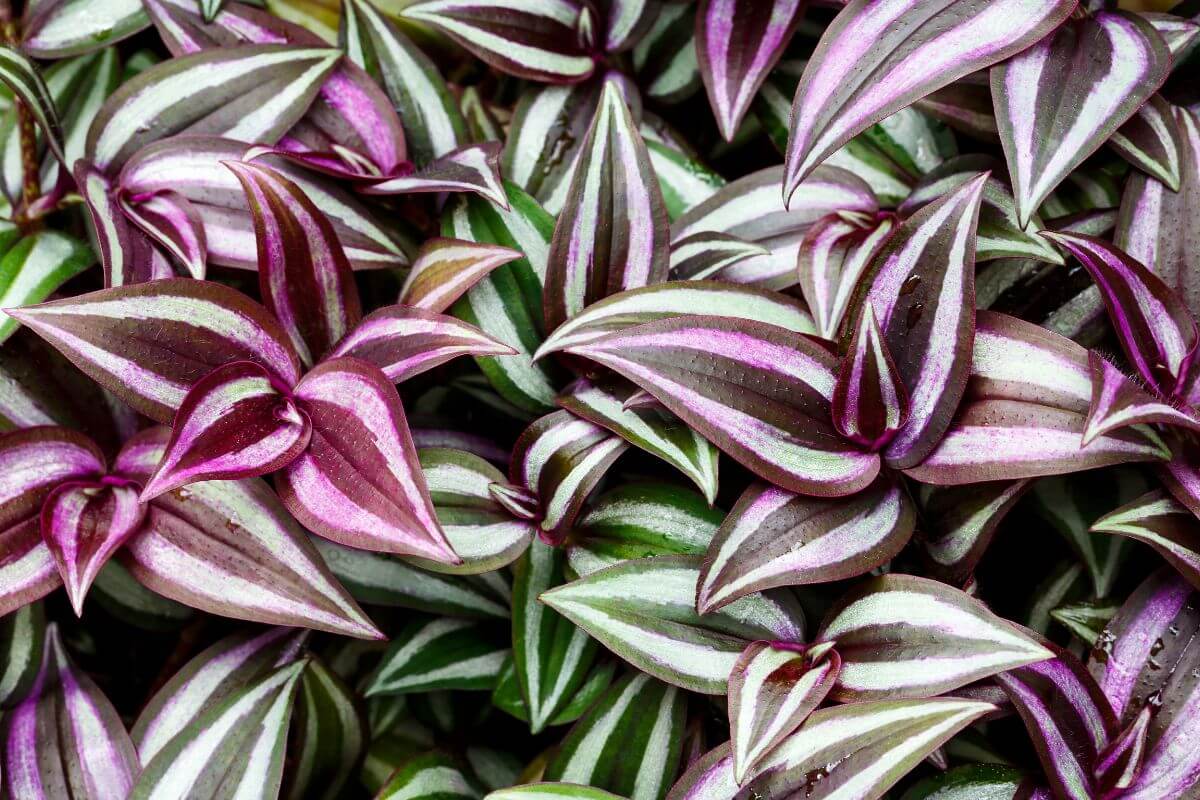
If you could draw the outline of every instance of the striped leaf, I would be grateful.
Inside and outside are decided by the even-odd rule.
[[[930,7],[914,0],[882,5],[863,0],[851,0],[825,31],[806,68],[793,104],[783,187],[785,199],[793,195],[798,185],[822,162],[859,132],[924,96],[971,73],[1004,60],[1028,48],[1063,22],[1075,7],[1071,0],[1040,2],[1029,0],[940,0]]]
[[[1181,138],[1180,165],[1181,182],[1178,191],[1172,191],[1159,180],[1135,173],[1127,179],[1121,203],[1117,229],[1113,239],[1116,246],[1147,267],[1183,298],[1194,315],[1200,311],[1200,284],[1191,266],[1200,258],[1200,245],[1184,232],[1194,228],[1200,218],[1200,115],[1177,107],[1173,115]]]
[[[177,192],[166,190],[132,202],[127,198],[119,198],[121,210],[143,233],[182,266],[188,276],[203,279],[206,273],[207,255],[207,245],[203,220],[187,198]]]
[[[706,280],[680,280],[632,290],[608,297],[592,305],[558,327],[536,351],[537,358],[590,342],[637,325],[676,316],[699,314],[765,323],[799,333],[816,333],[812,318],[803,306],[785,295],[759,288]]]
[[[508,787],[491,792],[486,796],[486,800],[550,800],[555,797],[559,800],[623,800],[616,795],[591,786],[560,782],[543,782]]]
[[[425,240],[414,261],[399,296],[398,303],[436,313],[440,313],[451,307],[460,297],[494,269],[523,257],[521,252],[507,247],[439,237]]]
[[[965,764],[923,779],[914,785],[903,795],[902,800],[974,800],[979,797],[991,800],[1019,800],[1024,797],[1021,793],[1026,776],[1020,769],[998,764]]]
[[[798,251],[798,273],[800,290],[813,316],[817,334],[824,339],[837,340],[856,287],[875,257],[893,233],[898,221],[890,214],[873,215],[842,213],[830,215],[819,220],[808,229]]]
[[[93,51],[135,34],[150,24],[143,7],[137,0],[60,0],[29,5],[23,27],[21,47],[23,51],[34,58],[45,59],[61,58]]]
[[[7,709],[23,701],[35,684],[42,660],[43,645],[46,632],[46,621],[43,605],[39,602],[32,602],[0,618],[0,672],[0,709]]]
[[[566,552],[535,540],[525,554],[514,566],[512,645],[516,677],[533,732],[540,732],[561,713],[584,684],[600,649],[586,632],[552,608],[539,602],[543,593],[564,583]]]
[[[54,100],[46,83],[34,62],[24,54],[9,47],[0,47],[0,79],[12,92],[15,99],[24,104],[34,116],[44,133],[48,145],[64,166],[68,165],[64,147],[62,128]]]
[[[1107,144],[1133,165],[1175,192],[1179,191],[1182,179],[1181,168],[1183,142],[1178,120],[1172,107],[1159,93],[1150,97],[1127,122],[1111,135]]]
[[[717,609],[753,592],[775,587],[830,582],[863,574],[894,558],[908,541],[916,524],[916,512],[903,486],[882,477],[866,489],[845,500],[806,497],[757,482],[745,491],[716,533],[705,556],[697,591],[697,607],[704,613]]]
[[[831,697],[842,702],[928,697],[950,691],[997,673],[1054,657],[1023,628],[993,615],[980,601],[934,580],[895,574],[869,580],[849,592],[829,613],[816,640],[833,643],[842,659],[842,667]]]
[[[1091,770],[1116,731],[1117,722],[1107,700],[1096,683],[1074,656],[1060,650],[1054,659],[1013,670],[997,676],[996,680],[1005,690],[1025,723],[1046,774],[1057,796],[1071,800],[1088,800],[1098,795]]]
[[[510,593],[506,579],[496,573],[480,576],[463,577],[439,574],[417,567],[394,555],[373,552],[342,546],[314,536],[311,541],[331,571],[360,602],[389,607],[396,607],[459,617],[508,619],[510,615]]]
[[[981,175],[927,205],[903,221],[873,259],[869,282],[861,284],[857,306],[871,304],[886,342],[909,396],[908,419],[883,451],[888,465],[905,469],[921,462],[932,451],[949,426],[967,382],[974,331],[974,251],[976,228],[986,175]]]
[[[719,129],[727,141],[732,141],[758,89],[782,54],[802,16],[803,2],[799,0],[778,0],[768,3],[740,3],[735,0],[706,0],[696,13],[696,35],[698,64]]]
[[[713,232],[701,232],[684,238],[674,243],[671,248],[669,264],[669,276],[674,280],[695,280],[712,279],[728,269],[749,258],[768,255],[769,251],[760,245],[749,243],[728,234]]]
[[[278,668],[295,662],[300,655],[307,634],[292,629],[276,627],[262,632],[239,632],[220,640],[189,660],[159,689],[141,711],[131,731],[132,738],[142,764],[148,763],[181,734],[193,727],[197,719],[235,693]]]
[[[402,382],[462,355],[485,357],[515,355],[516,351],[473,326],[453,317],[411,306],[393,305],[376,310],[364,318],[338,342],[330,355],[334,357],[346,356],[364,360],[376,366],[394,383]]]
[[[802,614],[790,595],[760,594],[743,598],[716,612],[701,616],[695,610],[695,593],[700,565],[697,556],[660,556],[623,562],[595,572],[541,596],[541,601],[570,619],[618,655],[654,677],[689,690],[709,694],[723,694],[731,668],[749,641],[762,639],[796,642],[803,641]]]
[[[725,281],[758,285],[773,289],[787,288],[797,282],[796,266],[799,247],[809,227],[822,217],[839,212],[857,212],[873,215],[878,209],[878,202],[870,187],[859,177],[843,169],[827,167],[811,175],[790,207],[785,209],[779,194],[779,183],[783,176],[782,167],[772,167],[751,173],[724,186],[703,202],[688,210],[673,223],[671,234],[673,243],[700,232],[726,233],[767,248],[771,254],[766,257],[747,259],[721,276]]]
[[[1183,404],[1179,407],[1156,395],[1122,372],[1095,350],[1089,352],[1089,362],[1093,383],[1093,396],[1083,440],[1085,445],[1097,436],[1132,425],[1156,423],[1194,430],[1200,429],[1200,422],[1194,410]]]
[[[0,308],[11,309],[40,303],[67,281],[93,264],[95,257],[90,247],[70,236],[54,231],[42,231],[21,239],[0,258]],[[18,322],[10,318],[0,323],[0,343],[5,341],[17,330]]]
[[[567,411],[558,411],[539,418],[525,430],[514,445],[510,470],[510,482],[526,488],[537,497],[541,535],[546,541],[556,544],[562,541],[586,499],[612,465],[628,447],[625,441],[586,419],[579,418]]]
[[[635,671],[612,685],[566,736],[542,776],[544,780],[586,785],[635,800],[662,800],[677,772],[683,750],[686,720],[687,698],[684,692]]]
[[[1190,510],[1163,490],[1155,490],[1145,494],[1096,520],[1090,529],[1095,532],[1120,535],[1142,542],[1153,548],[1185,578],[1194,585],[1200,586],[1200,524]]]
[[[1020,224],[1025,225],[1048,194],[1138,110],[1168,77],[1171,59],[1165,43],[1148,22],[1131,13],[1101,11],[1068,22],[1024,52],[1000,65],[990,73],[996,118],[1012,181]]]
[[[840,658],[835,650],[828,649],[822,654],[815,648],[808,652],[801,647],[777,645],[770,642],[753,642],[741,655],[730,676],[728,706],[735,781],[740,785],[756,763],[795,730],[821,703],[836,681],[840,666]]]
[[[552,407],[556,381],[554,374],[545,365],[533,365],[531,356],[543,340],[542,292],[554,220],[529,196],[512,184],[505,184],[510,210],[499,209],[479,198],[458,197],[443,216],[442,232],[444,236],[483,244],[504,246],[520,251],[525,257],[498,267],[477,283],[453,308],[454,315],[478,327],[490,336],[518,350],[517,356],[477,359],[479,366],[498,393],[506,400],[530,414],[543,413]]]
[[[936,749],[969,724],[996,708],[989,703],[948,698],[853,703],[815,711],[803,726],[762,759],[740,788],[734,778],[733,759],[730,744],[723,745],[694,761],[668,794],[668,800],[747,800],[754,797],[780,798],[801,795],[813,800],[841,797],[878,798]]]
[[[495,685],[502,665],[511,653],[505,642],[497,643],[484,626],[464,620],[448,618],[435,618],[411,622],[393,639],[366,684],[365,693],[367,697],[385,694],[403,694],[436,690],[491,690]]]
[[[234,172],[243,188],[253,217],[257,243],[259,288],[265,305],[286,330],[290,341],[304,363],[310,366],[331,350],[361,318],[361,305],[349,264],[332,225],[297,185],[270,168],[247,162],[229,162],[224,165]]]
[[[466,145],[442,156],[412,174],[396,176],[380,182],[366,184],[359,189],[366,194],[383,195],[443,192],[472,192],[506,209],[508,202],[499,171],[500,144],[495,141],[482,144]]]
[[[120,175],[120,186],[125,195],[140,196],[174,191],[187,200],[202,220],[209,264],[253,270],[258,266],[257,244],[253,221],[241,183],[222,162],[244,160],[250,148],[244,143],[208,136],[187,136],[170,137],[141,149],[127,162]],[[394,225],[385,225],[360,201],[329,179],[270,155],[255,160],[278,172],[300,188],[333,225],[347,258],[355,270],[407,266],[406,244]]]
[[[154,66],[127,81],[105,102],[89,132],[85,154],[100,170],[112,173],[144,146],[177,133],[218,136],[240,141],[272,144],[302,116],[341,55],[338,51],[277,45],[258,45],[206,51],[171,59]]]
[[[341,544],[423,557],[452,564],[461,563],[439,526],[419,464],[400,399],[389,379],[375,366],[356,358],[340,357],[320,363],[295,386],[295,403],[311,423],[311,437],[306,449],[279,474],[276,487],[283,504],[307,529]]]
[[[287,776],[288,790],[284,795],[292,800],[337,800],[346,786],[352,783],[366,750],[368,732],[365,717],[354,694],[339,676],[318,659],[311,659],[302,674],[289,743],[294,765]]]
[[[928,95],[915,103],[914,107],[940,120],[953,129],[983,141],[994,141],[998,139],[998,130],[993,108],[988,70],[981,70],[956,81]]]
[[[585,20],[590,19],[594,12],[571,0],[537,0],[531,3],[512,0],[426,0],[404,8],[402,18],[432,25],[443,31],[485,63],[502,72],[532,80],[559,83],[580,81],[590,76],[595,66],[589,51],[592,45]]]
[[[417,165],[424,165],[468,142],[466,124],[450,90],[434,64],[395,24],[376,9],[370,0],[352,0],[344,4],[339,40],[349,59],[363,69],[382,87],[397,110],[403,124],[410,156]]]
[[[292,714],[293,700],[307,662],[300,660],[277,668],[254,681],[232,691],[218,703],[209,707],[146,762],[144,768],[128,800],[148,800],[152,798],[231,797],[275,798],[280,789],[288,727]]]
[[[921,485],[917,488],[923,536],[920,545],[928,562],[928,576],[962,587],[970,579],[1003,520],[1031,486],[1041,486],[1028,481],[993,481],[960,486],[940,487]]]
[[[667,277],[669,225],[660,189],[654,178],[646,148],[616,85],[607,80],[591,124],[579,148],[578,162],[557,220],[548,258],[544,300],[545,325],[550,331],[579,313],[583,308],[611,294],[661,282]]]
[[[570,570],[581,576],[622,561],[657,555],[703,555],[724,517],[723,512],[710,506],[701,495],[674,485],[654,483],[628,483],[600,495],[576,521],[567,548]]]
[[[558,714],[547,723],[547,728],[572,723],[588,711],[609,686],[617,669],[616,660],[597,660],[582,685]],[[502,666],[491,697],[492,704],[506,713],[529,724],[529,714],[519,685],[513,660],[509,656]]]
[[[38,675],[25,699],[5,714],[0,724],[0,741],[4,752],[3,785],[7,796],[35,800],[70,797],[91,798],[125,798],[140,768],[134,747],[115,708],[87,674],[75,667],[65,649],[56,624],[47,627]]]
[[[108,613],[119,618],[138,629],[155,632],[176,631],[196,616],[196,612],[187,606],[159,595],[140,584],[118,560],[109,560],[97,575],[90,594],[95,602]]]
[[[380,634],[326,567],[298,524],[290,517],[265,483],[255,480],[206,481],[159,496],[151,502],[143,524],[119,554],[123,565],[141,582],[156,593],[206,612],[271,624],[294,625],[376,639]],[[114,471],[143,483],[161,459],[169,432],[164,428],[153,428],[129,440],[116,462]]]
[[[909,420],[910,398],[875,317],[872,304],[868,302],[863,306],[838,372],[833,393],[831,413],[834,427],[844,438],[869,450],[876,451],[885,447]]]
[[[431,752],[405,761],[388,778],[386,782],[375,796],[376,800],[454,800],[459,797],[465,800],[480,800],[487,791],[464,765],[449,756],[439,752]]]
[[[307,448],[312,431],[309,421],[291,398],[279,390],[270,372],[254,362],[238,361],[219,367],[198,381],[187,394],[176,415],[163,458],[141,492],[143,502],[190,483],[213,479],[240,479],[264,475],[287,466]]]
[[[106,289],[174,276],[174,269],[160,250],[154,246],[150,236],[136,226],[137,218],[127,216],[115,192],[115,183],[85,159],[81,159],[75,164],[74,178],[84,204],[99,253]]]
[[[258,363],[289,386],[299,378],[300,363],[282,329],[266,310],[237,291],[217,283],[187,279],[170,279],[109,289],[9,312],[62,352],[87,375],[140,412],[160,422],[169,423],[191,387],[212,369],[238,360]]]
[[[1142,764],[1146,751],[1146,742],[1154,709],[1148,706],[1143,708],[1133,722],[1111,740],[1108,745],[1098,756],[1094,771],[1097,789],[1102,792],[1116,792],[1128,789],[1140,775]]]
[[[1131,429],[1101,436],[1082,448],[1081,442],[1092,394],[1086,351],[1078,345],[1039,326],[997,313],[981,311],[977,314],[974,350],[965,400],[945,437],[924,462],[904,472],[920,482],[944,485],[1016,479],[1072,472],[1120,463],[1168,458],[1164,443],[1149,429]]]
[[[668,4],[661,5],[651,24],[632,50],[632,60],[643,95],[647,98],[666,103],[674,103],[686,99],[700,88],[702,81],[698,66],[698,58],[695,41],[694,9],[685,5]]]
[[[682,316],[649,323],[566,349],[616,371],[656,397],[666,407],[704,437],[760,477],[790,491],[820,496],[845,496],[868,486],[879,471],[879,455],[859,451],[838,437],[829,420],[834,380],[834,359],[824,348],[802,335],[772,325],[713,316]]]
[[[705,165],[690,150],[687,144],[674,136],[667,136],[666,123],[644,111],[639,129],[644,139],[650,162],[663,196],[664,205],[669,218],[673,221],[679,218],[687,210],[709,198],[726,183],[725,179]]]
[[[637,408],[625,409],[624,405],[636,388],[626,383],[593,381],[583,377],[566,389],[557,402],[573,414],[615,433],[628,442],[662,459],[684,473],[704,494],[709,503],[714,501],[718,487],[718,450],[670,413],[660,408]]]

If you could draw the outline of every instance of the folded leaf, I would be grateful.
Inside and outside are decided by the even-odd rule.
[[[472,192],[506,209],[508,201],[499,172],[498,162],[500,151],[499,143],[489,142],[482,144],[464,146],[437,159],[415,173],[394,177],[378,183],[369,183],[359,188],[365,194],[383,195],[438,192]]]
[[[761,760],[740,788],[734,778],[733,759],[730,744],[722,745],[693,762],[669,793],[667,800],[747,800],[754,797],[780,798],[801,795],[813,800],[840,797],[878,798],[932,752],[966,726],[995,708],[989,703],[947,698],[855,703],[815,711],[804,725]]]
[[[9,312],[61,351],[86,374],[140,412],[160,422],[169,423],[192,385],[214,368],[236,361],[252,361],[264,367],[289,386],[299,378],[300,363],[282,329],[266,310],[237,291],[217,283],[187,279],[170,279],[103,290]]]
[[[845,438],[872,451],[882,450],[908,420],[909,397],[875,317],[872,303],[864,304],[836,379],[832,401],[832,418],[835,429]]]
[[[87,245],[68,235],[54,231],[41,231],[18,241],[0,260],[0,308],[9,309],[35,304],[44,300],[64,283],[94,263],[94,254]],[[11,318],[0,322],[0,343],[6,341],[18,327],[18,322]]]
[[[1152,706],[1145,706],[1132,723],[1111,740],[1108,745],[1098,756],[1094,771],[1097,786],[1100,791],[1107,792],[1126,790],[1134,783],[1140,773],[1150,721],[1152,717]]]
[[[104,172],[112,173],[145,145],[178,133],[221,136],[234,140],[272,144],[303,115],[340,55],[337,51],[276,45],[256,45],[205,51],[164,61],[127,81],[105,102],[89,132],[85,156]]]
[[[294,397],[300,410],[307,416],[313,429],[307,449],[280,473],[276,488],[285,506],[307,528],[324,537],[350,546],[420,556],[453,564],[459,562],[439,526],[419,464],[399,396],[388,378],[376,367],[360,359],[341,357],[320,363],[297,384]]]
[[[793,646],[784,647],[768,642],[753,642],[741,655],[730,676],[728,704],[735,781],[740,785],[756,763],[795,730],[820,704],[834,684],[840,668],[840,658],[834,649],[820,653]]]
[[[322,800],[336,800],[346,786],[354,780],[365,753],[369,733],[366,719],[355,694],[338,675],[320,661],[314,659],[309,661],[302,675],[295,711],[294,734],[289,744],[296,761],[289,775],[288,799],[295,800],[302,798],[318,798]]]
[[[845,500],[805,497],[757,482],[742,495],[713,538],[705,556],[697,591],[697,608],[706,614],[750,593],[773,587],[830,582],[863,574],[895,557],[908,541],[916,522],[915,510],[903,487],[882,477],[866,489]]]
[[[615,83],[607,81],[593,120],[580,146],[578,159],[562,211],[558,216],[548,258],[544,300],[545,325],[550,331],[577,314],[585,307],[609,295],[661,282],[667,277],[669,224],[659,187],[654,177],[645,145]]]
[[[104,274],[104,286],[108,288],[144,282],[159,278],[173,277],[174,272],[167,260],[153,245],[149,236],[136,226],[137,219],[127,216],[114,190],[115,182],[84,158],[76,162],[74,170],[75,181],[88,214],[88,219],[97,245]]]
[[[845,496],[867,487],[879,471],[879,456],[854,449],[849,443],[839,441],[829,421],[834,380],[832,355],[802,335],[771,325],[712,316],[681,316],[644,324],[565,350],[607,366],[647,390],[688,425],[759,476],[790,491],[822,496]]]
[[[121,211],[150,238],[181,264],[190,277],[203,279],[206,273],[207,255],[207,244],[203,219],[187,198],[177,192],[166,190],[132,202],[127,198],[121,198]]]
[[[297,185],[270,168],[247,162],[228,162],[224,165],[234,172],[244,189],[253,217],[257,242],[259,287],[265,305],[282,324],[293,346],[307,366],[315,363],[333,348],[358,321],[362,313],[358,294],[348,262],[332,225]]]
[[[102,798],[126,797],[139,769],[136,753],[117,711],[88,675],[73,664],[66,652],[56,625],[47,627],[39,674],[25,700],[6,713],[0,726],[0,740],[4,753],[4,787],[7,795],[35,800],[75,796]]]
[[[716,612],[700,616],[695,609],[695,590],[700,559],[686,556],[661,556],[624,562],[602,569],[541,596],[541,601],[570,619],[618,655],[652,676],[689,690],[709,694],[724,694],[730,670],[749,641],[760,639],[799,642],[803,637],[802,613],[789,595],[756,594],[737,601]]]
[[[473,286],[494,269],[523,257],[522,252],[506,247],[438,237],[426,240],[415,258],[398,299],[398,303],[437,313],[445,311]]]
[[[982,68],[998,63],[1028,48],[1063,22],[1075,7],[1073,0],[981,2],[977,0],[941,0],[929,7],[914,1],[879,6],[866,0],[851,0],[825,31],[797,89],[792,112],[783,191],[786,202],[814,168],[862,130],[928,94]]]
[[[1196,586],[1200,586],[1200,523],[1186,507],[1162,490],[1154,490],[1096,520],[1091,531],[1125,536],[1149,545],[1161,555],[1186,579]]]
[[[426,0],[403,9],[404,18],[439,28],[480,59],[499,71],[531,80],[566,83],[585,79],[593,72],[594,63],[589,51],[592,42],[586,41],[581,19],[592,10],[569,0],[539,0],[531,3],[512,0]]]
[[[683,750],[687,707],[686,694],[675,687],[665,685],[646,675],[634,672],[614,683],[569,732],[546,768],[543,779],[592,786],[592,791],[606,790],[634,800],[661,800],[677,772]]]
[[[660,6],[649,27],[634,47],[632,58],[639,82],[645,97],[666,103],[678,102],[690,96],[700,88],[702,81],[698,66],[695,38],[694,10],[690,7],[668,4]]]
[[[982,603],[960,591],[926,578],[892,574],[857,585],[829,612],[816,640],[833,643],[843,663],[832,697],[843,702],[926,697],[947,692],[1002,671],[1052,658],[1053,654],[1021,627],[992,614]]]
[[[1068,22],[1025,51],[998,66],[990,73],[996,117],[1014,188],[1020,222],[1023,226],[1050,192],[1134,114],[1165,81],[1172,61],[1165,43],[1149,23],[1135,14],[1101,11]]]
[[[0,48],[0,79],[12,92],[15,99],[23,103],[34,116],[45,135],[48,145],[64,166],[68,166],[64,150],[63,135],[54,100],[37,66],[24,54],[6,46]]]
[[[1148,99],[1128,122],[1121,126],[1109,139],[1108,144],[1134,166],[1165,185],[1174,192],[1178,192],[1181,185],[1182,133],[1173,108],[1161,95],[1155,94]]]
[[[841,213],[824,217],[809,228],[799,248],[798,259],[799,287],[814,317],[817,334],[826,339],[836,340],[842,327],[855,288],[874,258],[894,231],[897,221],[893,215],[864,215]]]
[[[447,690],[489,690],[493,688],[503,663],[511,654],[505,643],[497,643],[483,626],[463,620],[444,618],[412,622],[392,641],[369,679],[365,689],[366,696]]]

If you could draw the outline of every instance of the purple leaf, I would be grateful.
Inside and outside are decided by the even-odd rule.
[[[262,480],[249,479],[238,481],[205,481],[161,495],[150,502],[142,527],[117,555],[137,580],[156,593],[209,613],[270,624],[303,626],[355,637],[378,638],[383,637],[327,568],[305,533]],[[170,431],[161,427],[144,431],[126,444],[115,464],[116,473],[145,483],[164,455]]]
[[[1024,226],[1051,191],[1128,120],[1167,78],[1171,59],[1165,43],[1148,22],[1131,13],[1099,11],[1065,23],[1035,45],[991,70],[991,81],[996,117],[1014,188],[1020,225]]]
[[[296,403],[309,419],[313,431],[307,450],[279,474],[276,487],[285,506],[305,527],[332,541],[363,549],[412,555],[452,564],[459,563],[437,521],[409,431],[404,411],[394,386],[378,367],[356,358],[340,357],[319,364],[300,381],[294,392]]]
[[[215,369],[195,384],[189,391],[176,414],[164,457],[142,491],[141,500],[145,502],[174,489],[197,481],[255,477],[286,467],[307,448],[311,431],[309,421],[283,387],[261,365],[240,360]]]
[[[729,677],[728,708],[735,781],[740,785],[755,763],[796,729],[820,704],[832,687],[840,669],[840,658],[835,650],[822,646],[809,649],[800,646],[758,641],[750,644],[739,658]]]
[[[838,372],[832,399],[832,418],[835,429],[845,438],[872,451],[883,449],[907,421],[909,412],[909,397],[875,318],[872,304],[869,300],[862,308],[859,321],[850,340],[848,351]]]
[[[909,391],[909,418],[888,445],[884,455],[889,465],[901,469],[919,464],[935,447],[951,421],[967,383],[974,332],[974,256],[976,227],[986,175],[982,175],[927,205],[902,222],[872,262],[870,287],[860,290],[862,304],[871,303],[900,378]]]
[[[163,43],[172,56],[179,56],[222,47],[228,48],[246,44],[298,44],[307,46],[318,45],[321,39],[300,26],[286,21],[264,10],[239,2],[226,2],[220,12],[211,19],[203,18],[198,3],[191,0],[143,0],[146,11],[152,20]]]
[[[587,39],[585,17],[595,22],[592,7],[570,0],[538,0],[519,2],[512,0],[427,0],[406,7],[402,12],[402,18],[439,28],[480,59],[499,71],[531,80],[558,83],[568,83],[584,80],[592,74],[595,66],[590,51],[594,42]]]
[[[1144,495],[1096,520],[1091,527],[1092,531],[1125,536],[1149,545],[1175,567],[1177,571],[1195,586],[1200,587],[1200,521],[1183,505],[1166,492],[1155,490]]]
[[[831,341],[837,338],[856,286],[870,264],[892,234],[897,223],[896,217],[889,214],[865,215],[850,213],[828,215],[809,228],[800,246],[798,257],[799,287],[814,317],[818,335]]]
[[[1162,183],[1174,192],[1179,192],[1182,180],[1183,135],[1173,106],[1156,93],[1140,108],[1134,116],[1109,138],[1108,144],[1131,164]]]
[[[659,187],[642,138],[616,84],[606,81],[594,118],[580,146],[578,160],[551,243],[545,280],[544,309],[546,328],[551,331],[580,312],[585,307],[609,295],[662,282],[667,278],[669,251],[669,223]]]
[[[903,487],[882,477],[866,489],[847,499],[810,498],[761,484],[754,484],[741,496],[713,538],[704,559],[697,591],[697,609],[706,614],[744,595],[772,587],[829,582],[863,574],[893,558],[908,541],[916,522],[915,510]]]
[[[497,267],[523,257],[520,251],[507,247],[470,241],[437,237],[424,241],[411,267],[397,301],[401,304],[441,314],[481,279]]]
[[[380,368],[392,383],[399,383],[461,355],[488,356],[514,355],[517,351],[489,336],[473,326],[452,317],[409,306],[393,305],[376,310],[367,316],[348,333],[331,352],[330,357],[350,356],[364,360]]]
[[[1098,754],[1094,770],[1095,784],[1097,789],[1106,796],[1126,790],[1134,783],[1140,773],[1142,764],[1146,754],[1146,742],[1154,709],[1148,704],[1127,727],[1111,740],[1105,749]]]
[[[126,196],[121,199],[121,210],[140,228],[180,263],[191,277],[201,279],[206,275],[207,247],[203,222],[198,212],[184,196],[170,189],[142,198],[133,199]]]
[[[1093,384],[1093,395],[1082,442],[1085,446],[1098,436],[1129,426],[1150,423],[1160,423],[1200,431],[1200,419],[1192,409],[1182,406],[1178,407],[1155,396],[1121,372],[1095,350],[1088,352]]]
[[[696,14],[696,48],[699,67],[719,129],[727,142],[732,140],[757,91],[786,48],[802,16],[804,0],[772,0],[768,2],[739,2],[735,0],[703,0]]]
[[[1117,722],[1112,709],[1097,683],[1072,654],[1057,649],[1055,658],[998,675],[995,679],[1006,691],[1026,725],[1044,769],[1057,796],[1069,800],[1091,800],[1099,795],[1094,792],[1093,765],[1116,731]]]
[[[792,111],[783,193],[786,202],[813,169],[861,131],[924,96],[982,68],[998,63],[1029,47],[1063,22],[1075,7],[1076,0],[938,0],[932,6],[916,0],[884,4],[863,0],[851,0],[824,32],[798,86]]]
[[[75,165],[74,177],[88,214],[98,247],[103,270],[105,287],[114,287],[147,282],[155,279],[172,277],[174,273],[166,259],[157,250],[146,235],[127,220],[121,203],[115,195],[113,182],[87,160],[81,158]]]
[[[56,624],[47,627],[40,671],[30,692],[23,702],[5,714],[0,729],[0,742],[4,755],[3,786],[7,796],[32,800],[49,800],[69,797],[126,798],[140,767],[133,744],[116,709],[90,677],[69,660]]]
[[[950,487],[920,486],[918,498],[923,534],[920,544],[930,564],[927,575],[961,587],[969,580],[1002,521],[1033,484],[1028,480],[1016,481],[997,481]]]
[[[704,437],[759,476],[790,491],[821,496],[844,496],[864,489],[879,472],[879,456],[859,451],[839,440],[829,421],[834,384],[834,360],[827,351],[802,335],[767,324],[710,316],[681,316],[644,324],[585,344],[566,348],[566,352],[594,360],[640,385]]]
[[[48,495],[41,510],[40,523],[42,536],[54,559],[73,608],[81,616],[85,596],[100,570],[111,557],[140,526],[146,509],[139,502],[137,487],[127,483],[98,481],[64,481]]]
[[[1200,338],[1195,321],[1182,299],[1145,266],[1112,245],[1098,238],[1077,234],[1048,232],[1043,235],[1066,248],[1088,270],[1103,296],[1114,329],[1130,361],[1145,381],[1165,397],[1186,398],[1194,379],[1196,351]]]
[[[509,205],[499,171],[500,144],[496,141],[482,144],[464,146],[443,155],[411,174],[395,176],[381,182],[362,185],[358,189],[366,195],[385,195],[438,192],[469,192],[477,194],[503,208],[508,209]]]
[[[245,162],[224,162],[242,183],[253,215],[257,242],[259,287],[265,304],[287,331],[291,342],[305,364],[311,365],[328,353],[361,318],[361,306],[349,264],[330,222],[296,184],[269,168]]]

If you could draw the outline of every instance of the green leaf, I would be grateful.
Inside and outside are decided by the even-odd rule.
[[[413,758],[398,767],[376,796],[376,800],[453,800],[459,798],[477,800],[483,796],[485,789],[461,764],[445,754],[433,752]]]
[[[514,786],[489,793],[485,800],[619,800],[618,796],[597,788],[580,784],[547,782]]]
[[[557,726],[573,722],[585,713],[609,686],[616,671],[616,661],[606,659],[595,664],[582,685],[563,709],[547,723],[547,727]],[[492,704],[514,717],[528,723],[529,715],[517,679],[515,667],[510,657],[503,664],[492,695]]]
[[[900,800],[1014,800],[1026,775],[1015,768],[991,764],[969,764],[954,768],[935,776],[921,780],[904,794]]]
[[[286,796],[292,800],[334,800],[342,796],[342,789],[354,777],[365,752],[368,733],[365,719],[353,693],[339,677],[318,660],[312,659],[302,675],[289,744],[293,755],[288,772],[289,790]]]
[[[90,247],[70,236],[54,231],[43,231],[22,239],[0,259],[0,309],[17,308],[41,302],[68,280],[95,263],[95,255]],[[0,323],[0,344],[12,335],[19,326],[17,320],[6,316]]]
[[[0,709],[11,707],[24,699],[34,683],[41,661],[46,625],[44,609],[40,601],[26,605],[0,618]]]
[[[366,695],[414,693],[435,690],[491,690],[497,682],[501,667],[512,653],[504,642],[497,642],[485,626],[464,620],[444,618],[413,621],[392,641],[372,676],[368,679],[365,690]]]
[[[169,631],[177,629],[197,613],[189,607],[155,593],[138,582],[120,562],[114,559],[107,562],[98,575],[88,597],[94,597],[98,603],[114,616],[131,625],[151,631]]]
[[[0,46],[0,80],[12,90],[15,96],[31,111],[45,135],[49,146],[64,166],[69,166],[64,148],[62,128],[54,100],[46,83],[34,62],[25,55],[8,47]]]

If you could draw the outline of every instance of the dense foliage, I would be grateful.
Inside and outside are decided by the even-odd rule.
[[[1051,0],[36,0],[0,3],[0,619],[0,797],[10,800],[365,798],[396,800],[1155,800],[1200,798],[1200,178],[1200,3]]]

